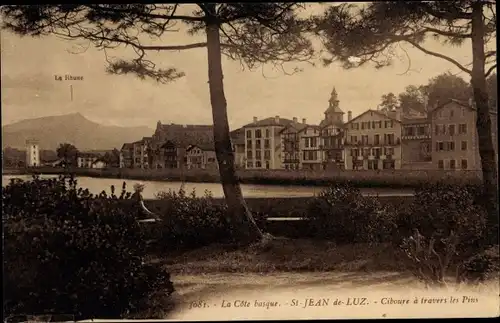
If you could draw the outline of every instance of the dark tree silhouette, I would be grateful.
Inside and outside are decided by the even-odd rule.
[[[448,73],[441,74],[429,80],[428,84],[422,88],[428,99],[429,106],[433,107],[437,104],[445,102],[450,99],[456,99],[467,102],[471,99],[473,95],[470,83],[466,82],[463,78],[448,72]]]
[[[394,93],[391,92],[383,95],[382,94],[380,106],[382,109],[383,110],[393,111],[394,110],[398,107],[398,99]]]
[[[147,59],[147,52],[152,51],[173,51],[201,48],[206,48],[208,55],[208,73],[210,97],[214,127],[215,146],[221,180],[228,208],[227,219],[237,241],[246,244],[260,239],[264,236],[257,226],[243,198],[234,166],[234,156],[231,148],[227,112],[227,105],[224,92],[221,54],[239,61],[250,69],[261,67],[265,63],[270,63],[286,72],[284,63],[292,61],[309,61],[313,54],[311,44],[300,32],[306,22],[298,18],[297,11],[303,7],[295,3],[228,3],[224,4],[208,3],[191,4],[131,4],[109,5],[92,4],[86,5],[52,5],[8,6],[3,8],[4,27],[21,35],[54,35],[68,39],[85,39],[98,48],[106,51],[118,47],[131,47],[138,56],[131,61],[107,58],[109,72],[117,74],[134,74],[142,78],[150,77],[160,82],[172,81],[184,74],[173,68],[156,68],[155,64]],[[206,41],[186,44],[171,44],[168,40],[168,34],[177,31],[179,22],[186,25],[190,34],[206,34]]]
[[[426,54],[440,58],[452,64],[471,77],[473,96],[477,110],[477,121],[476,126],[479,139],[479,151],[481,158],[484,189],[484,203],[487,207],[493,232],[498,232],[498,199],[497,168],[492,135],[492,125],[485,79],[496,70],[496,49],[488,50],[487,45],[496,38],[496,1],[462,1],[411,1],[375,2],[357,7],[351,4],[332,5],[323,15],[314,18],[314,29],[323,41],[325,47],[332,57],[324,60],[326,64],[337,60],[347,68],[357,67],[370,62],[379,68],[389,65],[397,55],[396,47],[403,43],[409,44]],[[430,36],[451,46],[460,46],[468,39],[472,45],[472,64],[464,65],[451,57],[425,48],[424,42]]]
[[[72,165],[76,165],[76,162],[78,154],[78,149],[73,145],[69,143],[61,143],[57,149],[56,148],[56,153],[58,158],[62,159],[67,166]]]

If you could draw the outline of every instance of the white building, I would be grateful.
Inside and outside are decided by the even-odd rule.
[[[278,116],[258,121],[257,117],[254,117],[253,123],[248,124],[243,127],[245,131],[245,135],[246,169],[279,169],[283,168],[282,163],[281,138],[280,133],[283,128],[292,122],[292,120],[285,119]]]
[[[27,140],[26,143],[26,166],[29,167],[35,167],[40,166],[39,144],[37,140]]]

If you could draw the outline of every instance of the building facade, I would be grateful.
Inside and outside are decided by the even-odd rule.
[[[80,152],[82,153],[78,153],[77,160],[77,167],[82,168],[95,168],[94,166],[101,156],[92,153]]]
[[[432,161],[434,168],[441,170],[481,170],[481,161],[478,146],[478,138],[476,128],[476,121],[477,113],[475,108],[472,104],[455,100],[449,100],[432,110],[431,114],[432,118]],[[497,155],[498,139],[496,127],[497,117],[496,111],[491,112],[494,146]]]
[[[397,111],[389,111],[383,112],[376,110],[368,110],[350,121],[346,122],[344,148],[345,164],[345,170],[368,170],[401,169],[401,121],[398,119],[399,115]]]
[[[324,113],[324,118],[320,123],[321,148],[322,152],[323,169],[344,169],[345,164],[344,151],[344,113],[339,106],[339,102],[336,90],[334,87],[329,102],[329,106]],[[347,116],[351,116],[350,110]]]
[[[123,144],[120,150],[120,168],[133,168],[134,164],[134,145],[131,143],[127,143]]]
[[[299,131],[300,141],[300,152],[301,150],[300,159],[302,169],[313,170],[317,171],[323,169],[323,152],[321,148],[321,136],[320,127],[316,125],[306,125],[303,129]]]
[[[297,170],[302,169],[301,146],[301,131],[308,125],[305,123],[305,119],[303,123],[298,123],[297,118],[294,117],[291,123],[286,126],[280,131],[281,145],[282,150],[281,159],[281,163],[284,169],[291,170]]]
[[[267,118],[259,121],[255,116],[253,122],[244,126],[245,134],[246,169],[279,169],[283,168],[281,158],[282,153],[281,148],[281,138],[280,134],[281,130],[293,121],[277,116],[273,118]]]
[[[26,166],[29,167],[35,167],[40,166],[40,155],[39,142],[36,140],[27,140],[26,143]]]
[[[162,124],[159,120],[150,145],[151,159],[150,157],[152,168],[183,168],[187,167],[187,156],[186,149],[192,145],[199,145],[203,146],[210,145],[214,146],[213,131],[213,125],[190,125],[168,124]]]
[[[230,134],[234,157],[234,164],[236,169],[244,169],[246,164],[245,145],[245,131],[242,127],[231,132]]]
[[[217,169],[218,167],[215,150],[214,146],[191,145],[186,149],[187,163],[187,169]]]
[[[402,155],[402,169],[413,169],[418,170],[433,169],[432,156],[432,121],[427,117],[422,118],[403,118],[402,121],[401,147]]]

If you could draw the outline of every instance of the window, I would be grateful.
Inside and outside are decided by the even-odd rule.
[[[380,143],[380,135],[378,134],[377,133],[374,137],[374,143],[375,145],[379,145]]]
[[[454,151],[455,149],[455,143],[453,141],[449,141],[448,143],[447,141],[447,151]]]
[[[268,138],[270,137],[270,131],[271,130],[267,129],[265,131],[265,137]]]
[[[262,166],[261,161],[256,161],[256,165],[255,163],[256,167],[257,168],[261,168]]]
[[[368,169],[371,170],[377,170],[378,168],[378,161],[374,160],[368,160]]]
[[[262,137],[262,133],[261,129],[257,129],[256,131],[255,129],[255,136],[256,138],[260,138]]]
[[[253,168],[253,162],[252,161],[248,161],[247,164],[247,168]]]
[[[252,159],[253,158],[252,151],[251,150],[247,150],[247,159]]]
[[[389,160],[391,161],[384,161],[383,164],[383,169],[395,169],[395,161],[393,160]]]
[[[441,126],[441,134],[444,134],[442,135],[446,134],[446,126],[447,125],[443,124]]]
[[[382,121],[378,121],[378,127],[379,129],[382,128]]]
[[[444,143],[442,142],[436,142],[436,151],[443,151],[444,149]]]
[[[468,165],[468,161],[466,159],[462,159],[461,162],[461,169],[467,169]]]
[[[395,135],[393,134],[385,134],[384,136],[384,140],[386,144],[391,145],[393,145],[395,142]]]
[[[256,150],[255,159],[261,159],[262,158],[261,155],[261,150]]]
[[[458,134],[466,134],[467,132],[467,124],[459,124],[458,130]]]
[[[363,156],[366,157],[368,157],[370,154],[370,150],[372,149],[368,148],[364,148],[363,152]]]
[[[374,121],[372,121],[372,127],[374,130],[376,126],[376,122]]]
[[[438,168],[440,169],[444,169],[444,161],[443,160],[439,160],[438,163]]]
[[[351,136],[351,139],[352,143],[357,143],[358,139],[357,141],[357,136]]]
[[[368,135],[362,135],[361,138],[362,144],[368,144]]]
[[[259,139],[258,138],[255,142],[256,148],[259,149],[261,148],[261,140]]]
[[[420,126],[416,129],[418,130],[417,132],[419,136],[421,136],[425,135],[425,126]]]
[[[269,139],[265,139],[264,142],[264,147],[265,149],[269,149],[270,147],[270,141]]]
[[[462,108],[461,111],[461,116],[464,117],[465,117],[465,108]]]
[[[359,130],[359,123],[355,123],[355,129],[358,130]]]
[[[450,109],[450,114],[449,115],[451,119],[454,115],[454,109]]]
[[[361,128],[362,130],[365,129],[365,122],[361,122]]]
[[[356,157],[360,156],[359,155],[359,153],[358,149],[351,149],[351,156]]]
[[[251,138],[252,136],[252,131],[251,130],[247,130],[246,132],[246,136],[247,138]]]
[[[311,143],[310,142],[310,147],[313,148],[315,148],[317,145],[317,137],[311,137],[313,138],[309,138]]]
[[[372,151],[372,155],[376,157],[377,158],[379,158],[381,154],[381,148],[373,148]]]
[[[265,150],[264,153],[264,159],[269,160],[270,160],[271,153],[270,150]]]
[[[305,147],[308,148],[309,148],[310,143],[309,142],[309,138],[304,138],[305,143]]]
[[[384,122],[384,128],[388,128],[388,122],[386,119]]]
[[[449,125],[449,129],[448,132],[449,130],[449,135],[452,136],[455,134],[455,126],[456,125],[453,124]]]
[[[387,147],[383,150],[385,150],[385,155],[392,155],[390,156],[394,155],[394,148],[392,147]]]
[[[435,135],[439,135],[439,126],[437,123],[435,126]]]
[[[456,167],[456,161],[454,160],[450,160],[449,164],[450,168],[451,169],[455,169]]]
[[[370,129],[371,127],[371,122],[368,121],[366,124],[367,129]]]

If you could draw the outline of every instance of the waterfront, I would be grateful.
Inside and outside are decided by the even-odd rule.
[[[143,193],[144,199],[154,199],[157,192],[171,190],[178,191],[181,187],[181,182],[144,181],[129,179],[95,178],[97,177],[83,177],[77,176],[78,186],[89,189],[91,193],[97,194],[104,190],[109,194],[111,185],[115,185],[115,191],[118,195],[124,181],[128,191],[133,191],[134,184],[138,183],[145,184]],[[245,198],[279,198],[290,197],[290,198],[314,196],[323,190],[324,186],[275,185],[263,185],[241,184],[242,191]],[[184,182],[184,188],[188,194],[195,188],[197,195],[203,195],[205,190],[210,191],[215,198],[223,197],[222,186],[218,183],[202,183]],[[410,189],[370,188],[361,188],[362,194],[367,195],[392,196],[411,196],[414,190]],[[30,180],[32,175],[2,175],[2,185],[6,185],[11,178],[19,178],[25,180]],[[57,177],[57,175],[42,175],[41,178],[52,178]]]

